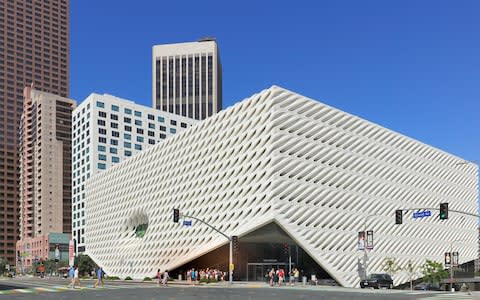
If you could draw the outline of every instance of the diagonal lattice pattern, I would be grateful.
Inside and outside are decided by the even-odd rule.
[[[100,174],[87,183],[88,214],[86,243],[88,253],[112,275],[137,277],[150,276],[159,268],[173,269],[225,244],[225,239],[203,226],[186,228],[172,222],[172,210],[177,207],[184,213],[201,217],[227,234],[241,236],[272,221],[276,222],[335,279],[344,286],[358,286],[359,278],[357,263],[362,254],[356,250],[357,232],[365,229],[374,230],[376,247],[369,255],[368,272],[382,272],[385,258],[392,257],[403,267],[411,260],[416,265],[422,264],[426,258],[441,261],[451,242],[457,240],[454,250],[460,252],[460,262],[471,260],[477,255],[477,218],[451,213],[448,221],[438,221],[438,213],[433,212],[433,217],[413,220],[410,213],[405,214],[403,225],[394,225],[394,209],[417,207],[438,207],[439,202],[448,202],[451,208],[476,214],[478,193],[477,167],[472,164],[457,164],[464,160],[313,100],[275,86],[239,103],[232,107]],[[143,238],[135,236],[135,226],[147,223],[148,228]],[[408,274],[400,272],[394,276],[396,285],[408,281]]]

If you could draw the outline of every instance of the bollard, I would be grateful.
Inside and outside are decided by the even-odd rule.
[[[307,281],[307,277],[305,276],[302,277],[302,282],[303,286],[306,286]]]

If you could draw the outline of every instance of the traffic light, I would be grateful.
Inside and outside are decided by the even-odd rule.
[[[395,213],[395,224],[402,224],[403,212],[402,210],[396,210]]]
[[[238,236],[232,236],[232,244],[233,252],[238,252],[239,248]]]
[[[284,248],[283,246],[284,254],[287,258],[289,255],[289,247],[288,243],[284,243]]]
[[[179,209],[174,209],[173,220],[176,224],[177,223],[179,222]]]
[[[448,203],[441,203],[440,206],[440,220],[444,220],[448,219]]]

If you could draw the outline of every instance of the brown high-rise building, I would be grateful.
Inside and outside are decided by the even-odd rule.
[[[64,233],[70,236],[71,230],[71,177],[72,112],[75,107],[75,101],[54,94],[38,91],[26,86],[24,93],[23,113],[20,124],[20,145],[19,149],[20,165],[20,239],[17,243],[17,255],[23,259],[23,267],[31,266],[34,257],[48,259],[49,245],[46,241],[51,240],[49,236],[52,233],[59,234]]]
[[[15,250],[19,232],[18,216],[19,204],[19,167],[18,138],[19,126],[23,108],[23,88],[32,84],[36,89],[67,97],[69,92],[69,0],[0,0],[0,154],[0,258],[5,259],[10,263],[14,262],[16,255]]]

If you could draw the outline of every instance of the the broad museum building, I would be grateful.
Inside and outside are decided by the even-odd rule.
[[[357,117],[277,86],[273,86],[152,147],[90,179],[87,185],[87,222],[86,251],[110,275],[136,278],[153,277],[158,270],[169,269],[172,275],[183,274],[189,269],[219,268],[226,271],[229,266],[229,241],[222,235],[201,223],[183,215],[199,218],[229,236],[238,236],[239,245],[234,257],[234,280],[263,281],[269,268],[298,268],[304,276],[332,280],[341,286],[357,287],[365,273],[384,273],[386,259],[393,260],[401,268],[410,263],[419,267],[428,259],[444,263],[444,252],[458,251],[460,264],[478,257],[477,201],[478,197],[478,167],[472,163]],[[393,274],[395,285],[407,282],[410,276],[405,270]],[[447,220],[439,220],[439,203],[448,203],[450,209]],[[359,250],[359,234],[368,231],[365,249]],[[396,224],[395,210],[403,209],[402,224]],[[180,222],[173,223],[173,208],[180,210]],[[422,275],[418,270],[413,277]]]

